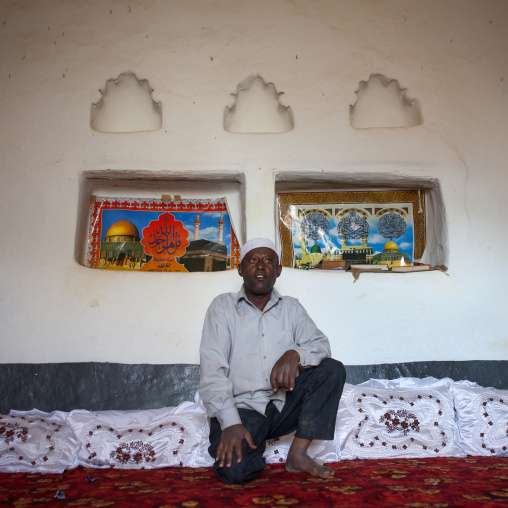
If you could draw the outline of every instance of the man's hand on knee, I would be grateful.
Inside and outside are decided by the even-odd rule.
[[[271,372],[270,381],[273,390],[276,391],[281,388],[292,391],[295,385],[296,372],[298,371],[298,365],[300,360],[300,356],[298,352],[294,350],[288,350],[283,354],[275,364]]]
[[[236,450],[237,462],[241,462],[242,458],[242,443],[244,439],[251,449],[256,449],[251,435],[245,427],[241,424],[237,424],[226,428],[222,431],[221,440],[217,449],[216,457],[216,461],[219,461],[219,467],[224,467],[224,463],[229,468],[232,464],[233,456],[233,451]]]

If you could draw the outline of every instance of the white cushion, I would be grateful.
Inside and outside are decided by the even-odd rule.
[[[490,456],[508,456],[508,390],[501,390],[493,388],[487,388],[470,386],[466,383],[461,382],[452,384],[451,390],[454,397],[462,449],[467,455]]]
[[[56,411],[51,414],[36,410],[30,411],[13,411],[8,415],[0,417],[0,472],[20,472],[61,473],[78,465],[78,454],[79,444],[65,420],[66,413]]]
[[[109,423],[114,426],[127,426],[133,424],[145,425],[166,415],[170,412],[174,412],[176,408],[172,407],[170,408],[151,409],[143,410],[107,410],[96,412],[94,413],[101,416],[101,420]],[[78,412],[89,413],[89,411],[83,410],[75,410],[72,414],[77,414]]]
[[[192,458],[194,452],[201,442],[207,427],[206,415],[201,405],[189,402],[185,402],[176,407],[157,410],[149,410],[122,412],[113,411],[93,412],[82,410],[72,411],[66,419],[82,446],[79,452],[79,462],[82,466],[101,468],[112,467],[128,469],[144,468],[148,469],[172,466],[187,466]]]
[[[371,379],[358,385],[359,386],[378,387],[376,388],[396,389],[403,388],[407,389],[422,388],[446,388],[452,385],[455,382],[450,378],[436,378],[429,376],[424,378],[404,377],[390,380],[386,379]]]
[[[199,443],[190,450],[184,463],[185,467],[208,467],[213,465],[215,462],[207,451],[210,445],[209,438],[209,421],[206,415],[206,409],[197,391],[194,398],[194,403],[189,402],[185,402],[179,405],[175,410],[181,412],[190,413],[195,412],[201,414],[204,419],[204,424]]]
[[[352,385],[346,384],[340,401],[335,436],[341,459],[395,458],[399,457],[464,456],[458,444],[458,433],[454,418],[453,399],[447,387],[405,389],[401,388],[393,389]]]

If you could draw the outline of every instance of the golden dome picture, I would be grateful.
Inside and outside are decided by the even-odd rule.
[[[87,251],[86,266],[110,270],[167,272],[178,271],[215,271],[235,269],[239,261],[239,245],[231,223],[225,198],[164,200],[153,198],[109,197],[93,196],[89,226],[89,241]],[[187,245],[183,246],[182,240],[187,238],[194,230],[194,241],[186,240]],[[176,249],[184,246],[182,252]],[[181,266],[184,270],[176,269]],[[145,246],[149,247],[145,253]]]
[[[399,248],[397,244],[395,242],[391,241],[390,241],[386,243],[384,247],[383,252],[399,252]]]
[[[139,241],[140,239],[139,232],[136,226],[130,222],[123,219],[115,223],[108,229],[105,240],[106,242],[131,241]]]

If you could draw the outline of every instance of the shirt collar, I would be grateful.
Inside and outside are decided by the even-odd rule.
[[[274,305],[281,299],[284,297],[280,295],[274,287],[272,291],[270,299],[265,308],[265,311],[272,307]],[[246,295],[244,286],[242,283],[242,286],[239,292],[237,293],[236,298],[236,303],[238,306],[238,304],[242,299],[250,303]]]

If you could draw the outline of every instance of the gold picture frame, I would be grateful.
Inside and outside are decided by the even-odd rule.
[[[300,260],[295,238],[295,227],[301,233],[303,243],[305,234],[299,229],[300,225],[294,223],[311,214],[323,221],[325,230],[329,229],[327,240],[330,249],[341,253],[341,240],[344,248],[344,236],[340,237],[338,221],[348,213],[354,212],[358,217],[375,221],[384,215],[390,213],[403,217],[408,226],[408,245],[412,242],[404,259],[411,264],[420,260],[425,248],[425,201],[424,192],[419,190],[372,190],[368,191],[304,192],[278,193],[280,235],[282,246],[281,264],[286,267],[313,268],[312,263],[302,263],[303,257],[300,252]],[[369,246],[368,250],[370,254],[360,263],[376,263],[375,247]],[[366,234],[364,239],[356,241],[366,247],[369,240]],[[377,233],[377,246],[381,245],[381,235]],[[391,238],[382,230],[387,243]],[[327,227],[325,220],[331,222]],[[338,233],[331,233],[333,228]],[[371,245],[376,245],[373,238]]]

